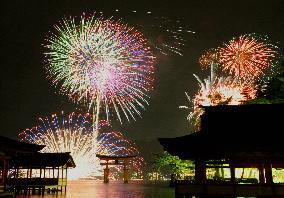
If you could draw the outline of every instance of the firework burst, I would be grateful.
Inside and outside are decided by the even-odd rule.
[[[191,99],[187,93],[186,94],[188,100],[190,104],[189,106],[179,106],[182,108],[189,109],[189,113],[187,119],[196,126],[196,129],[200,129],[200,117],[204,112],[202,106],[230,105],[238,105],[243,103],[248,100],[255,98],[257,93],[257,86],[253,84],[239,81],[239,79],[230,77],[218,77],[214,78],[214,81],[211,81],[211,78],[209,77],[203,81],[196,75],[194,74],[195,78],[198,80],[200,88],[196,95]]]
[[[211,48],[213,49],[210,49],[206,51],[205,50],[205,54],[204,52],[199,59],[199,61],[198,61],[202,69],[206,69],[208,68],[213,64],[211,63],[216,63],[218,62],[219,54],[217,49]]]
[[[200,85],[200,89],[196,95],[194,97],[194,105],[195,107],[202,106],[214,106],[222,104],[233,105],[238,105],[242,103],[247,100],[252,99],[256,97],[256,88],[254,85],[246,83],[242,83],[238,80],[231,77],[225,77],[227,78],[222,77],[216,78],[211,84],[208,79],[204,80],[204,84],[195,74],[195,76],[198,80]]]
[[[76,164],[76,168],[70,170],[68,177],[70,179],[89,178],[93,178],[102,176],[102,168],[100,164],[100,160],[95,156],[98,154],[116,156],[137,155],[139,152],[135,145],[131,140],[127,139],[119,132],[111,130],[111,127],[107,121],[99,121],[99,134],[94,146],[91,120],[91,116],[71,113],[66,120],[62,111],[62,116],[53,115],[51,118],[40,118],[40,124],[30,129],[25,130],[19,134],[20,140],[25,142],[43,145],[47,146],[40,152],[70,152]],[[145,163],[142,157],[137,157],[129,162],[130,170],[141,174],[141,168]],[[111,171],[112,175],[109,177],[116,179],[121,171],[121,167],[114,167]]]
[[[264,74],[264,70],[266,70],[273,66],[272,62],[277,54],[277,47],[271,44],[267,43],[265,39],[259,38],[251,34],[249,35],[243,35],[237,38],[230,41],[230,42],[220,49],[219,57],[219,61],[223,68],[223,70],[229,71],[230,74],[236,76],[245,81],[255,80],[253,79],[260,78]]]
[[[88,104],[89,110],[92,106],[97,118],[103,106],[107,121],[112,113],[116,114],[120,122],[122,122],[121,116],[123,113],[129,122],[131,118],[135,120],[135,114],[141,116],[140,108],[144,109],[148,104],[147,99],[151,90],[153,90],[154,76],[154,66],[155,58],[152,53],[141,33],[119,21],[114,21],[110,19],[97,18],[93,15],[89,17],[83,15],[79,22],[72,18],[63,20],[60,24],[55,26],[55,31],[49,35],[44,46],[47,50],[46,55],[48,78],[51,79],[53,84],[60,87],[60,93],[67,95],[70,99],[76,103]]]

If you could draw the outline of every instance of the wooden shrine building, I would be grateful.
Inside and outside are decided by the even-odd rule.
[[[67,178],[67,168],[71,168],[76,167],[72,157],[69,152],[65,153],[40,153],[39,151],[45,147],[44,145],[29,144],[27,143],[17,141],[6,137],[0,136],[0,156],[1,178],[2,179],[1,186],[3,186],[3,191],[13,191],[17,193],[24,191],[26,193],[32,191],[34,194],[37,189],[39,193],[43,193],[47,190],[62,191],[64,187],[66,192]]]
[[[10,162],[10,170],[14,170],[7,182],[8,187],[17,190],[25,190],[23,191],[31,190],[35,191],[37,189],[43,193],[45,190],[62,191],[64,187],[66,193],[67,179],[67,169],[71,167],[75,167],[75,164],[69,152],[65,153],[36,153],[32,155],[26,154],[19,155],[15,158],[12,158]]]
[[[109,170],[110,172],[109,166],[112,165],[123,165],[123,179],[124,183],[128,183],[129,177],[129,169],[128,164],[129,166],[129,161],[137,156],[138,155],[124,156],[110,156],[106,155],[96,154],[96,155],[99,159],[105,161],[99,164],[104,165],[105,165],[104,172],[104,183],[108,183],[109,181]]]
[[[159,141],[166,151],[183,159],[193,160],[195,167],[195,174],[192,180],[177,181],[175,188],[176,197],[195,197],[199,198],[210,197],[218,198],[255,197],[272,197],[270,198],[284,197],[284,148],[283,144],[284,122],[283,114],[284,110],[284,104],[274,104],[272,105],[253,105],[204,107],[205,111],[201,118],[201,131],[190,134],[185,136],[173,138],[159,138]]]
[[[0,136],[0,171],[1,175],[0,184],[1,189],[0,190],[0,197],[3,196],[14,196],[14,192],[8,192],[7,187],[7,180],[10,167],[9,162],[12,158],[17,156],[20,153],[28,153],[32,154],[37,152],[41,150],[41,149],[45,147],[41,145],[30,144],[22,142],[17,141],[3,136]]]

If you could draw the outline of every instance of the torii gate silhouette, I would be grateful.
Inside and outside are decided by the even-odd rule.
[[[130,160],[136,157],[137,157],[137,155],[125,156],[112,156],[96,154],[96,158],[97,156],[100,160],[104,160],[105,162],[99,164],[102,165],[106,165],[106,167],[104,169],[104,183],[108,183],[109,181],[109,165],[123,165],[123,179],[124,183],[128,183],[128,176],[129,172],[128,165]]]

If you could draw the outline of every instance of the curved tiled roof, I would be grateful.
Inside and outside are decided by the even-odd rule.
[[[32,153],[37,152],[44,148],[46,146],[44,145],[31,144],[23,142],[21,142],[7,137],[1,136],[0,137],[0,152],[4,152],[7,155],[15,156],[17,153]]]
[[[283,118],[284,104],[279,104],[273,105],[269,105],[261,105],[219,106],[205,107],[205,112],[201,119],[201,131],[180,137],[172,138],[159,138],[158,140],[165,150],[174,155],[180,156],[183,159],[193,159],[202,158],[210,160],[211,159],[244,159],[244,161],[262,160],[264,159],[270,161],[284,161],[284,151],[282,135],[284,131]]]
[[[11,159],[10,164],[11,167],[33,168],[55,167],[62,167],[60,166],[67,167],[72,167],[74,168],[76,166],[71,155],[70,156],[70,152],[66,152],[64,153],[43,153],[27,154],[19,155]]]

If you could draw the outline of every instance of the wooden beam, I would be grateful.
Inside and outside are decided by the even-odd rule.
[[[136,157],[137,157],[137,155],[129,156],[112,156],[102,155],[96,154],[96,158],[97,157],[101,160],[109,160],[107,161],[112,160],[121,160],[128,159],[132,159]]]
[[[100,165],[108,165],[106,164],[111,165],[123,165],[125,163],[121,162],[115,163],[116,162],[112,162],[110,163],[100,163]]]

